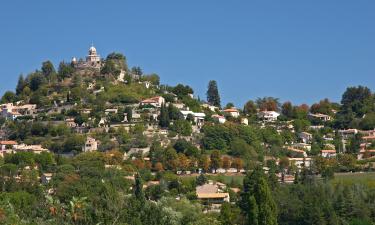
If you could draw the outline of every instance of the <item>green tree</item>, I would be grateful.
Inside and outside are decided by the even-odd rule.
[[[144,204],[145,200],[145,196],[143,190],[143,186],[142,179],[138,173],[137,173],[135,177],[134,194],[136,199],[140,202]]]
[[[132,121],[132,108],[130,107],[126,107],[125,110],[124,110],[127,115],[127,121],[130,122]]]
[[[218,89],[217,82],[215,80],[211,80],[210,82],[209,80],[208,89],[206,95],[207,95],[207,99],[208,103],[214,106],[220,107],[221,106],[221,102]]]
[[[159,120],[159,125],[163,128],[167,128],[169,125],[170,124],[169,115],[167,108],[165,104],[162,104],[160,111]]]
[[[282,114],[286,116],[288,118],[293,118],[294,114],[293,113],[293,106],[291,102],[287,101],[288,102],[283,103],[282,108]]]
[[[52,74],[56,72],[54,67],[51,61],[47,60],[49,61],[46,61],[42,63],[42,67],[41,69],[44,76],[48,77],[52,75]]]
[[[14,92],[10,91],[6,91],[2,97],[1,99],[1,103],[12,103],[12,102],[16,101],[16,94]]]
[[[243,186],[243,190],[241,194],[240,207],[243,213],[246,217],[247,224],[272,225],[277,225],[277,207],[272,195],[262,168],[258,167],[251,173],[247,175],[244,180]]]
[[[173,125],[171,125],[170,129],[180,135],[185,136],[190,136],[192,132],[192,127],[190,122],[186,120],[177,120],[173,122]]]
[[[252,115],[257,113],[257,107],[255,103],[253,102],[255,101],[249,100],[249,102],[248,100],[244,106],[244,109],[243,110],[245,114]]]
[[[18,82],[16,88],[16,94],[19,95],[23,92],[23,90],[25,87],[27,83],[26,82],[22,74],[19,77]]]
[[[68,63],[66,63],[63,61],[61,62],[60,63],[58,69],[58,77],[61,81],[62,80],[66,78],[71,77],[74,72],[74,69],[72,65]]]
[[[342,96],[341,104],[344,112],[354,112],[357,117],[361,117],[365,114],[374,110],[374,97],[369,88],[363,86],[359,86],[357,87],[348,87]]]
[[[212,152],[210,156],[211,164],[211,169],[213,169],[216,173],[216,170],[222,166],[222,161],[220,151],[216,150],[212,151]]]

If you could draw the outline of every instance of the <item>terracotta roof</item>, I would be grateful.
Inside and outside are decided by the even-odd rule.
[[[291,151],[302,153],[305,153],[305,151],[298,149],[293,148],[291,147],[286,148]]]
[[[10,141],[12,140],[8,141],[0,141],[0,144],[3,145],[17,145],[17,142],[15,141]]]
[[[366,136],[362,137],[362,139],[369,140],[375,139],[375,136]]]
[[[322,153],[336,153],[336,150],[321,150]]]
[[[225,112],[238,112],[238,110],[234,108],[231,108],[223,110]]]
[[[218,198],[225,198],[229,196],[229,194],[227,193],[197,193],[197,198],[199,199],[203,199]]]

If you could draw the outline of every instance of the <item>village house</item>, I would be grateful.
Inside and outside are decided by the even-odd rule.
[[[219,110],[219,107],[215,106],[205,103],[201,105],[202,107],[210,110],[213,112],[217,112],[215,111]]]
[[[300,132],[298,135],[298,136],[302,141],[304,143],[310,143],[313,137],[313,135],[307,132]]]
[[[313,130],[319,130],[324,128],[324,125],[311,125],[309,128]]]
[[[126,153],[124,153],[124,159],[128,159],[131,155],[137,154],[146,155],[150,152],[150,147],[146,147],[144,148],[132,148]]]
[[[302,143],[296,143],[292,145],[294,148],[301,149],[308,151],[312,150],[311,149],[311,145],[310,144]]]
[[[65,121],[66,126],[72,128],[79,126],[75,123],[75,119],[73,118],[66,118]]]
[[[52,178],[53,174],[51,173],[43,173],[41,177],[41,183],[45,185],[49,183]]]
[[[298,169],[300,169],[304,167],[309,168],[311,166],[312,162],[312,158],[289,158],[290,163],[296,165]]]
[[[258,118],[268,122],[276,121],[277,119],[280,115],[280,113],[273,111],[261,111],[257,113]]]
[[[4,141],[0,141],[0,150],[12,149],[19,144],[15,141],[11,140],[6,140]]]
[[[25,152],[32,152],[36,154],[39,154],[43,152],[49,152],[49,150],[45,148],[42,147],[42,145],[33,145],[19,144],[21,145],[17,145],[12,149],[16,152],[22,151]]]
[[[199,186],[196,187],[196,191],[197,199],[204,205],[209,207],[209,211],[219,211],[221,206],[224,202],[230,202],[230,200],[229,193],[223,191],[226,187],[225,185],[219,182],[215,183],[211,181],[208,182],[210,183]]]
[[[36,114],[37,112],[37,105],[35,104],[15,105],[12,103],[8,103],[0,105],[1,111],[1,116],[7,119],[14,120],[18,117],[21,116],[32,116]]]
[[[290,147],[287,147],[287,151],[288,150],[295,153],[303,155],[303,157],[307,157],[307,153],[303,150],[298,149]]]
[[[105,110],[105,115],[116,114],[118,113],[118,109],[116,108],[110,108]]]
[[[39,154],[43,152],[49,152],[49,150],[44,148],[40,145],[35,145],[17,144],[16,142],[10,141],[4,141],[2,142],[7,145],[4,148],[4,145],[1,145],[0,156],[4,156],[6,154],[13,154],[19,152],[32,152],[36,154]]]
[[[223,116],[216,114],[214,115],[212,115],[212,117],[214,120],[215,121],[219,123],[224,124],[226,122],[226,118]]]
[[[343,139],[349,139],[351,137],[355,136],[358,132],[358,130],[356,129],[347,129],[345,130],[338,130],[339,135],[342,136]]]
[[[249,124],[248,119],[249,118],[244,118],[246,117],[242,118],[241,119],[241,124],[246,125],[248,125]]]
[[[235,108],[234,107],[232,108],[225,109],[222,111],[225,115],[230,116],[234,118],[236,118],[240,116],[240,115],[239,111]]]
[[[336,150],[333,150],[330,149],[326,150],[321,150],[321,156],[325,158],[332,158],[336,157]]]
[[[194,120],[194,121],[197,125],[199,127],[203,126],[205,117],[206,116],[205,113],[197,113],[190,111],[180,110],[182,111],[180,111],[182,115],[185,118],[183,119],[187,119],[187,118],[189,114],[193,116]]]
[[[83,147],[82,146],[82,151],[85,152],[97,151],[98,149],[98,142],[94,139],[95,138],[87,137],[86,141]]]
[[[323,122],[329,121],[331,120],[331,116],[319,113],[313,114],[314,113],[310,113],[307,115],[311,118],[319,119],[321,121],[325,121]]]
[[[141,101],[140,106],[147,106],[149,105],[154,107],[159,108],[165,103],[165,99],[164,98],[160,96],[155,96],[157,97],[154,97]]]

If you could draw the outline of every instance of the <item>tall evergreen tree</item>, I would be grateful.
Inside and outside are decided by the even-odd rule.
[[[136,174],[135,179],[134,193],[135,197],[139,202],[144,203],[145,201],[145,196],[143,190],[143,184],[141,178],[139,174]]]
[[[167,108],[165,104],[162,104],[160,111],[159,121],[159,125],[164,128],[168,127],[170,122],[169,117],[168,109]]]
[[[274,201],[268,184],[262,168],[256,168],[251,174],[246,176],[244,180],[243,192],[241,194],[240,206],[244,215],[246,216],[248,225],[254,225],[252,224],[263,225],[277,225],[277,210],[275,201]]]
[[[249,211],[247,217],[247,223],[250,225],[258,225],[258,218],[259,214],[258,207],[255,197],[252,195],[251,195],[248,200],[249,207]]]
[[[16,89],[16,94],[19,95],[21,94],[23,90],[26,85],[26,82],[22,74],[19,77]]]
[[[214,80],[210,80],[212,81],[209,81],[207,93],[207,101],[212,105],[219,107],[221,106],[221,102],[218,90],[217,82]]]

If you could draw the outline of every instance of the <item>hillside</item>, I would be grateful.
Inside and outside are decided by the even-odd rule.
[[[367,86],[348,87],[339,103],[324,99],[312,105],[294,105],[290,102],[281,103],[277,97],[264,97],[248,101],[244,106],[236,107],[233,103],[221,104],[217,81],[209,81],[206,100],[196,98],[192,87],[182,84],[174,86],[162,84],[157,74],[144,74],[140,66],[131,67],[122,53],[111,53],[103,60],[92,45],[85,59],[73,58],[71,62],[61,62],[57,68],[49,61],[43,62],[41,68],[25,76],[21,75],[15,90],[6,92],[1,98],[0,133],[0,167],[2,192],[0,196],[0,223],[13,224],[226,224],[373,224],[375,217],[373,196],[375,191],[371,181],[361,182],[338,182],[334,175],[352,172],[365,173],[374,171],[375,153],[375,95]]]

